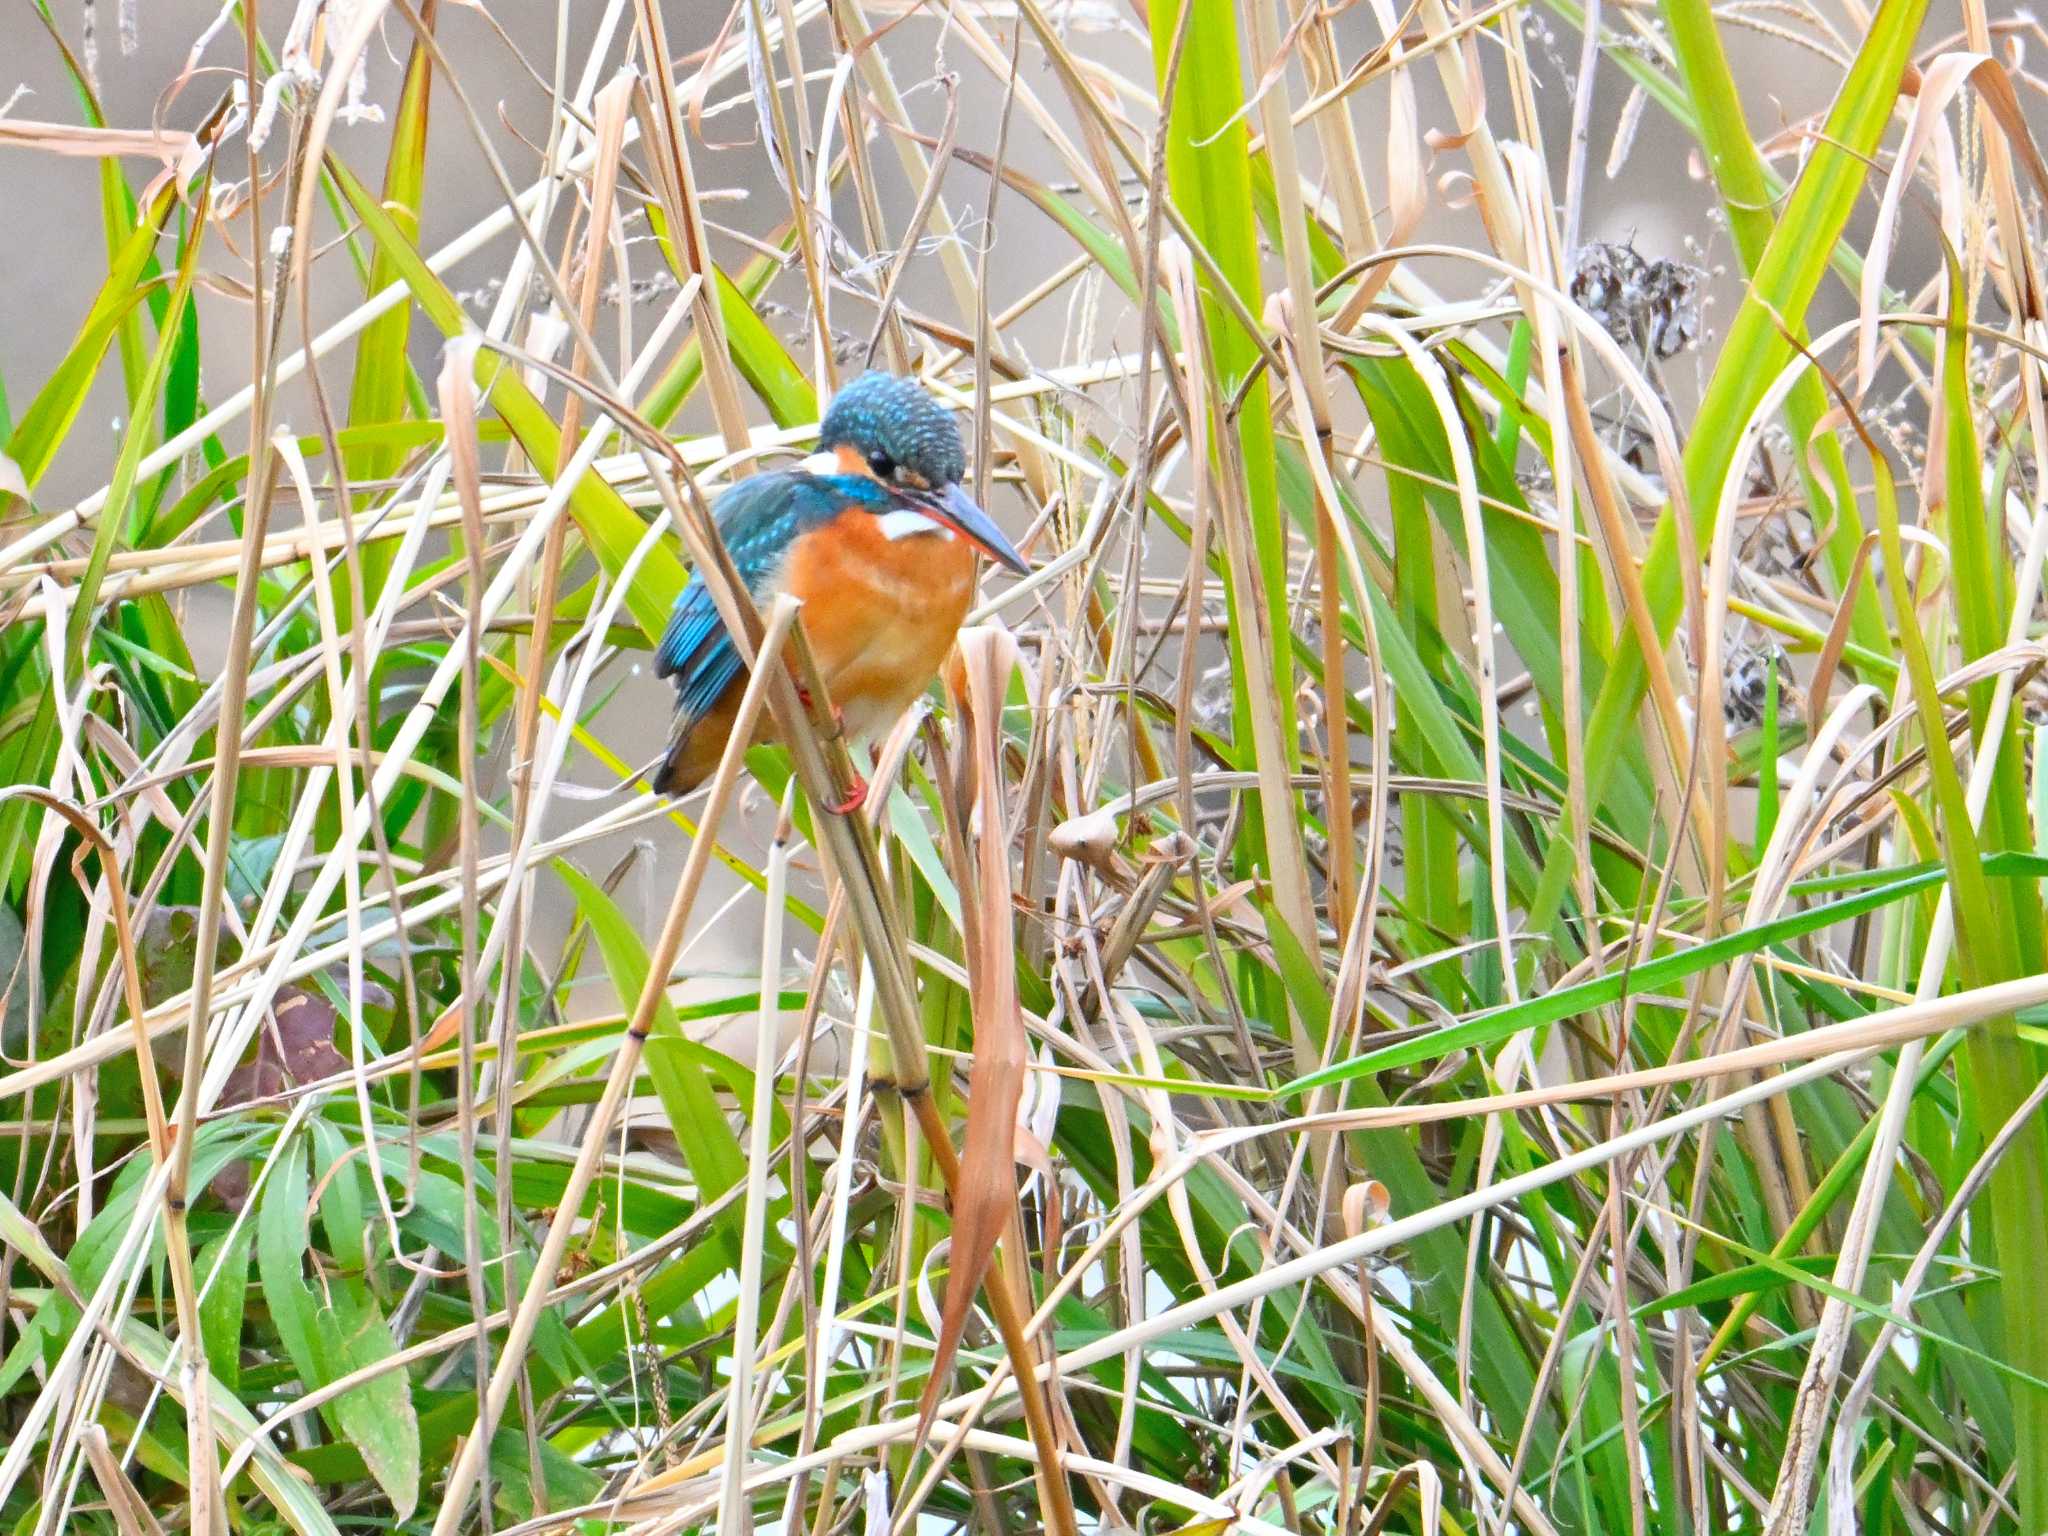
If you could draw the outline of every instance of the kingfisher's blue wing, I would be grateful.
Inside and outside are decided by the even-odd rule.
[[[809,530],[831,520],[846,505],[846,498],[833,492],[833,478],[792,471],[754,475],[726,490],[713,505],[713,518],[736,570],[757,602],[774,593],[791,546]],[[687,723],[712,709],[744,667],[740,654],[733,644],[700,571],[694,572],[677,600],[656,653],[656,675],[675,679],[679,710]]]

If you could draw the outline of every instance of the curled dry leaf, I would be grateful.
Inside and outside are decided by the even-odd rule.
[[[336,1011],[320,994],[291,986],[281,991],[270,1021],[259,1033],[254,1058],[231,1073],[222,1092],[222,1104],[237,1104],[275,1095],[349,1069],[349,1061],[335,1046]]]
[[[1047,842],[1052,851],[1064,858],[1078,861],[1098,870],[1106,870],[1113,864],[1118,837],[1115,810],[1106,806],[1087,814],[1062,822],[1048,834]]]
[[[1345,1191],[1342,1202],[1342,1217],[1347,1235],[1354,1236],[1386,1220],[1391,1210],[1391,1196],[1385,1185],[1375,1179],[1366,1179],[1350,1185]]]
[[[962,631],[958,644],[973,710],[972,763],[980,835],[973,848],[974,898],[981,912],[968,958],[975,1032],[965,1141],[954,1201],[950,1275],[931,1370],[919,1409],[919,1439],[929,1425],[973,1300],[1017,1201],[1015,1160],[1018,1108],[1024,1084],[1027,1044],[1016,989],[1011,892],[1010,825],[1005,803],[1000,740],[1001,703],[1018,655],[1014,640],[1002,630],[979,626]]]

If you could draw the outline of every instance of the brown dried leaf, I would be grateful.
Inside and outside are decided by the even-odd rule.
[[[289,985],[280,990],[272,1015],[258,1032],[254,1057],[232,1071],[223,1086],[220,1103],[223,1108],[273,1097],[347,1070],[351,1064],[335,1045],[336,1010],[320,994]],[[239,1160],[223,1169],[210,1186],[230,1211],[240,1211],[250,1189],[250,1164]]]
[[[979,910],[968,960],[975,1033],[964,1147],[954,1200],[950,1274],[931,1370],[919,1409],[921,1439],[935,1408],[973,1301],[1016,1203],[1017,1113],[1025,1078],[1026,1037],[1016,991],[1012,920],[1011,829],[1005,803],[1000,736],[1004,690],[1019,658],[1014,640],[1003,630],[978,626],[961,632],[959,650],[973,712],[972,758],[979,836],[975,843],[973,899]]]

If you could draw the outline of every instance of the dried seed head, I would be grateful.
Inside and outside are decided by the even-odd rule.
[[[1700,335],[1704,268],[1662,259],[1647,261],[1628,243],[1594,243],[1578,251],[1570,290],[1575,303],[1595,318],[1618,343],[1666,360],[1689,348]]]
[[[1783,650],[1772,642],[1753,645],[1738,642],[1731,646],[1724,660],[1722,690],[1723,712],[1729,735],[1762,725],[1767,699],[1769,669],[1775,660],[1778,680],[1778,712],[1781,719],[1788,715],[1795,688],[1789,661]]]

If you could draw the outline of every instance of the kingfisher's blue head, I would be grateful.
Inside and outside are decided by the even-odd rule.
[[[967,466],[955,416],[916,380],[884,372],[868,372],[849,382],[836,396],[821,425],[819,449],[837,455],[842,472],[868,475],[890,490],[890,504],[919,513],[960,534],[1002,564],[1022,574],[1030,567],[988,516],[959,487]]]
[[[851,381],[839,392],[821,424],[820,450],[852,448],[878,480],[934,488],[958,484],[965,474],[965,458],[955,417],[916,380],[884,372],[868,372]]]

